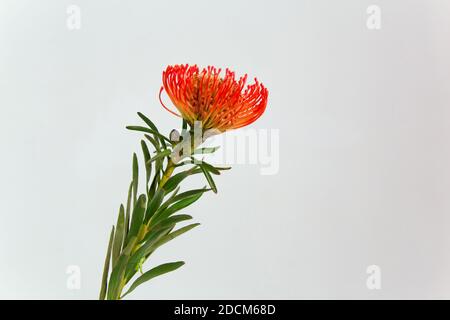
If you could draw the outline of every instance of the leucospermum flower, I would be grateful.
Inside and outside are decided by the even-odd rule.
[[[170,109],[163,103],[161,95],[164,90],[183,118],[191,125],[196,121],[201,121],[203,130],[215,129],[221,132],[242,127],[250,124],[257,120],[264,112],[267,104],[268,90],[256,78],[254,83],[246,86],[247,80],[247,74],[236,80],[235,73],[228,69],[225,70],[225,74],[221,76],[221,69],[210,66],[201,70],[195,65],[191,66],[185,65],[168,66],[163,73],[163,85],[160,90],[160,101],[164,108],[173,114],[180,116]]]
[[[165,136],[147,116],[139,112],[143,125],[135,126],[127,126],[127,129],[144,133],[141,143],[142,155],[144,161],[140,167],[137,154],[133,153],[132,174],[126,202],[120,205],[117,220],[111,231],[104,265],[99,298],[111,300],[122,299],[142,284],[158,276],[174,271],[184,265],[183,261],[168,262],[154,267],[144,272],[144,263],[151,257],[153,252],[166,243],[198,226],[199,222],[178,226],[193,218],[189,215],[176,213],[197,201],[205,193],[209,191],[217,193],[217,187],[213,177],[230,168],[216,166],[203,161],[196,161],[194,155],[212,153],[218,148],[201,148],[207,130],[214,134],[242,127],[254,122],[264,113],[267,104],[268,90],[257,80],[252,84],[246,86],[247,74],[236,80],[234,72],[226,69],[223,76],[221,70],[211,66],[201,70],[197,66],[177,65],[167,67],[163,74],[163,85],[160,91],[160,100],[165,108],[175,115],[179,115],[168,108],[162,103],[161,94],[165,90],[182,118],[181,129],[182,137],[175,135]],[[195,174],[203,174],[209,187],[198,188],[179,192],[183,180]],[[197,141],[196,134],[197,123],[201,121],[202,133]],[[145,172],[145,179],[139,178],[143,168]],[[187,161],[174,160],[173,154]],[[193,130],[186,130],[188,122]],[[172,132],[179,132],[174,128]]]

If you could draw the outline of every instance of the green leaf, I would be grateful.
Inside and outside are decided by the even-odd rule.
[[[171,204],[198,194],[202,194],[206,192],[212,190],[205,187],[201,189],[195,189],[191,190],[178,194],[177,193],[179,189],[179,187],[177,187],[171,196],[158,208],[157,213],[158,214],[168,208]]]
[[[190,163],[196,163],[200,162],[200,164],[202,164],[206,166],[206,170],[207,169],[212,173],[216,175],[220,175],[220,171],[230,170],[232,168],[230,167],[222,167],[214,166],[210,164],[203,160],[198,160],[194,158],[193,157]]]
[[[151,251],[156,242],[160,240],[163,236],[167,235],[170,231],[171,226],[164,228],[154,229],[147,233],[145,237],[142,242],[143,243],[139,249],[132,255],[128,262],[125,273],[127,281],[132,278],[136,271],[136,267],[142,260],[146,258]]]
[[[145,141],[146,140],[141,140],[141,146],[143,153],[145,161],[147,161],[151,158],[150,156],[150,152]]]
[[[194,154],[208,154],[213,153],[219,149],[220,147],[218,146],[216,147],[205,147],[196,149],[193,153]]]
[[[192,218],[192,216],[184,214],[180,214],[182,215],[175,215],[168,218],[159,222],[154,227],[156,230],[169,228],[173,227],[178,223],[184,221],[193,219]]]
[[[156,224],[156,223],[169,217],[176,212],[177,212],[181,210],[195,202],[201,197],[203,193],[198,193],[178,201],[166,209],[158,212],[151,220],[151,224]]]
[[[155,172],[154,177],[151,184],[150,188],[148,192],[149,197],[153,197],[157,189],[161,178],[161,174],[163,170],[163,159],[161,158],[156,158],[155,161]]]
[[[116,230],[113,244],[112,255],[112,264],[113,268],[115,266],[120,255],[124,238],[124,225],[125,221],[124,214],[124,207],[125,206],[121,205],[119,210],[119,214],[116,226]]]
[[[196,167],[194,167],[190,169],[176,174],[169,178],[163,187],[166,191],[166,193],[168,193],[174,190],[185,178],[189,176],[197,173],[202,171],[196,171]]]
[[[117,292],[119,289],[120,284],[121,280],[126,264],[127,257],[123,255],[119,258],[119,259],[116,265],[111,274],[110,280],[108,288],[108,292],[107,296],[108,300],[113,300],[118,299],[118,295]]]
[[[217,193],[217,189],[214,181],[208,170],[205,168],[203,164],[202,164],[200,165],[199,165],[203,173],[204,174],[207,181],[211,188],[214,193]]]
[[[144,247],[145,247],[149,248],[155,241],[159,240],[159,238],[169,233],[170,233],[172,227],[169,227],[165,228],[153,229],[148,232],[144,238],[141,243],[142,244],[140,248],[135,252],[137,253],[140,249],[144,249]],[[145,253],[148,254],[148,253],[149,252]]]
[[[129,289],[122,297],[124,297],[130,293],[134,290],[141,284],[151,279],[164,274],[174,271],[179,268],[185,264],[183,261],[178,261],[180,262],[175,262],[163,264],[156,267],[144,273],[143,275],[136,279],[136,281],[131,285]]]
[[[133,153],[133,164],[132,168],[133,184],[133,203],[134,207],[136,205],[136,201],[138,189],[138,184],[139,170],[137,157],[136,153]]]
[[[113,245],[114,235],[114,227],[113,225],[112,230],[110,236],[107,252],[104,264],[102,279],[101,289],[99,297],[100,300],[104,300],[106,296],[107,288],[107,282],[111,257],[112,243]]]
[[[118,299],[118,293],[121,281],[122,276],[125,269],[127,257],[122,255],[119,259],[116,265],[111,274],[110,281],[108,289],[108,295],[107,293],[108,300],[113,300]]]
[[[149,203],[147,209],[145,213],[144,223],[146,223],[153,215],[159,207],[161,204],[163,200],[166,193],[164,189],[162,188],[157,190],[155,194]]]
[[[137,113],[140,118],[149,126],[149,128],[155,131],[159,131],[158,130],[156,126],[150,119],[140,112]]]
[[[161,177],[161,173],[160,175],[162,168],[157,166],[156,165],[155,174],[148,192],[148,196],[151,198],[153,198],[159,184]]]
[[[163,145],[165,149],[165,143],[166,141],[170,143],[172,142],[166,137],[158,132],[148,128],[140,126],[128,126],[125,128],[129,129],[127,130],[138,131],[152,134],[157,136],[161,142],[161,144],[164,140],[164,144]]]
[[[130,255],[137,240],[137,238],[136,236],[132,236],[128,244],[123,250],[122,254],[127,256],[131,256]]]
[[[180,188],[181,187],[177,187],[172,193],[167,201],[160,205],[157,211],[159,211],[163,210],[169,206],[172,202],[173,200],[177,195]]]
[[[192,170],[192,174],[194,174],[203,173],[202,169],[199,167],[194,167],[189,170]]]
[[[200,223],[194,223],[181,228],[168,234],[164,236],[157,242],[155,244],[152,248],[152,252],[164,244],[185,233],[196,227],[200,225]]]
[[[214,168],[220,171],[226,170],[230,170],[232,168],[230,167],[220,167],[214,166]]]
[[[128,190],[128,194],[126,207],[125,222],[124,224],[125,228],[124,233],[124,237],[126,240],[129,230],[130,219],[131,207],[131,201],[133,186],[133,182],[131,182]],[[124,244],[123,247],[127,246],[126,245],[126,243],[124,240]]]
[[[217,169],[212,165],[204,161],[201,161],[203,162],[199,165],[203,165],[205,168],[206,169],[211,173],[216,175],[220,175],[220,171]]]
[[[126,270],[127,279],[130,279],[135,273],[136,266],[143,257],[146,258],[159,247],[177,237],[185,233],[199,225],[199,223],[194,223],[181,228],[171,233],[171,231],[175,225],[171,225],[166,228],[157,229],[152,232],[144,239],[144,243],[135,253],[131,258]]]
[[[169,156],[172,152],[171,150],[167,149],[164,150],[159,152],[158,151],[156,155],[146,162],[149,163],[153,162],[159,159],[162,159]]]
[[[108,288],[108,292],[107,294],[108,300],[118,299],[120,294],[120,289],[123,277],[128,260],[132,249],[136,241],[136,237],[132,237],[129,243],[120,257],[116,265],[113,269],[110,278],[110,282]]]
[[[154,138],[147,134],[143,135],[151,142],[157,152],[159,152],[161,148],[160,143],[159,145],[159,141],[158,139],[154,139]]]
[[[146,190],[148,193],[148,191],[149,186],[148,185],[150,180],[152,168],[151,163],[149,163],[150,158],[151,159],[149,150],[145,141],[143,140],[141,140],[141,145],[144,157],[144,160],[146,172]]]
[[[187,191],[184,192],[177,195],[174,198],[172,202],[175,202],[186,198],[197,194],[201,194],[209,191],[212,189],[208,189],[206,187],[199,189],[195,189]]]
[[[146,210],[146,197],[144,194],[140,195],[132,214],[131,223],[129,232],[128,236],[129,240],[132,237],[137,236],[140,228],[143,222],[145,210]]]
[[[140,112],[138,112],[138,116],[154,131],[158,133],[157,137],[159,135],[159,131],[156,126],[150,119]],[[160,137],[159,138],[164,148],[166,148],[166,145],[165,140]]]

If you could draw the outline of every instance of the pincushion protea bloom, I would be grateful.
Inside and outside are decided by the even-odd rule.
[[[258,119],[266,108],[268,93],[267,89],[255,79],[255,83],[247,86],[244,90],[247,79],[246,75],[235,81],[235,74],[227,69],[222,78],[220,69],[209,67],[200,71],[197,66],[177,65],[168,67],[163,73],[163,86],[160,91],[160,99],[164,88],[183,118],[181,133],[185,134],[181,141],[175,141],[162,134],[151,120],[141,113],[137,113],[147,126],[127,126],[128,129],[145,133],[141,143],[145,170],[144,189],[139,188],[141,182],[137,155],[133,153],[132,177],[125,205],[120,205],[117,222],[112,228],[106,256],[99,299],[121,299],[143,283],[153,278],[180,268],[185,262],[179,261],[162,264],[143,273],[143,265],[156,250],[166,243],[196,227],[198,223],[189,224],[180,228],[175,228],[180,224],[193,218],[189,215],[176,213],[195,202],[205,193],[209,191],[217,192],[217,188],[212,176],[221,174],[221,171],[229,168],[217,167],[203,161],[194,161],[194,155],[214,152],[217,148],[198,148],[204,140],[202,136],[198,145],[195,141],[195,123],[201,121],[203,130],[215,129],[221,132],[242,127],[251,123]],[[203,174],[209,186],[179,193],[180,185],[183,180],[195,174]],[[176,149],[184,144],[191,145],[189,138],[194,135],[194,142],[188,152],[181,154],[191,160],[174,163],[172,155],[178,153]],[[187,131],[187,123],[194,127],[194,130]],[[154,152],[150,152],[148,142],[153,146]]]
[[[235,73],[226,68],[224,76],[221,76],[221,69],[210,66],[201,70],[196,65],[190,66],[186,64],[180,65],[168,66],[163,73],[163,85],[160,91],[160,101],[164,108],[175,115],[179,115],[166,107],[161,98],[161,93],[165,90],[170,99],[186,121],[192,125],[196,121],[201,121],[203,130],[216,129],[222,132],[232,129],[236,129],[250,124],[257,120],[264,112],[267,104],[268,90],[256,78],[254,83],[246,86],[247,74],[236,80]]]

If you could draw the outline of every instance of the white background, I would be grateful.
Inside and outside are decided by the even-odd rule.
[[[279,173],[264,177],[257,165],[238,165],[218,179],[219,195],[209,194],[185,211],[203,225],[162,248],[148,265],[184,259],[187,263],[183,268],[140,287],[129,298],[193,299],[412,298],[450,298],[450,143],[450,90],[450,2],[417,0],[375,1],[348,0],[342,1],[105,1],[46,1],[0,0],[0,298],[96,299],[110,227],[115,221],[120,202],[124,201],[131,174],[131,154],[139,149],[139,134],[125,131],[125,125],[140,123],[135,113],[140,110],[152,118],[166,134],[180,122],[161,108],[157,100],[162,71],[168,64],[185,63],[210,64],[257,76],[270,90],[268,110],[252,129],[280,129]],[[366,268],[374,263],[382,269],[382,290],[368,290]],[[381,7],[381,30],[368,30],[366,8],[373,3]],[[66,269],[70,264],[81,267],[81,290],[68,290]],[[66,9],[72,3],[81,9],[81,30],[68,30]],[[194,179],[191,186],[205,183]]]

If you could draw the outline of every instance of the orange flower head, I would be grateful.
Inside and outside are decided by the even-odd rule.
[[[163,73],[163,84],[159,95],[160,101],[164,108],[173,114],[180,116],[165,106],[161,98],[162,90],[166,91],[168,96],[183,118],[191,125],[196,121],[201,121],[203,130],[216,129],[221,132],[242,127],[250,124],[257,120],[264,112],[267,104],[268,91],[255,77],[255,82],[245,87],[247,80],[247,74],[236,80],[235,73],[226,68],[225,76],[221,76],[221,69],[210,66],[201,70],[195,65],[191,66],[187,65],[180,65],[168,66]]]

